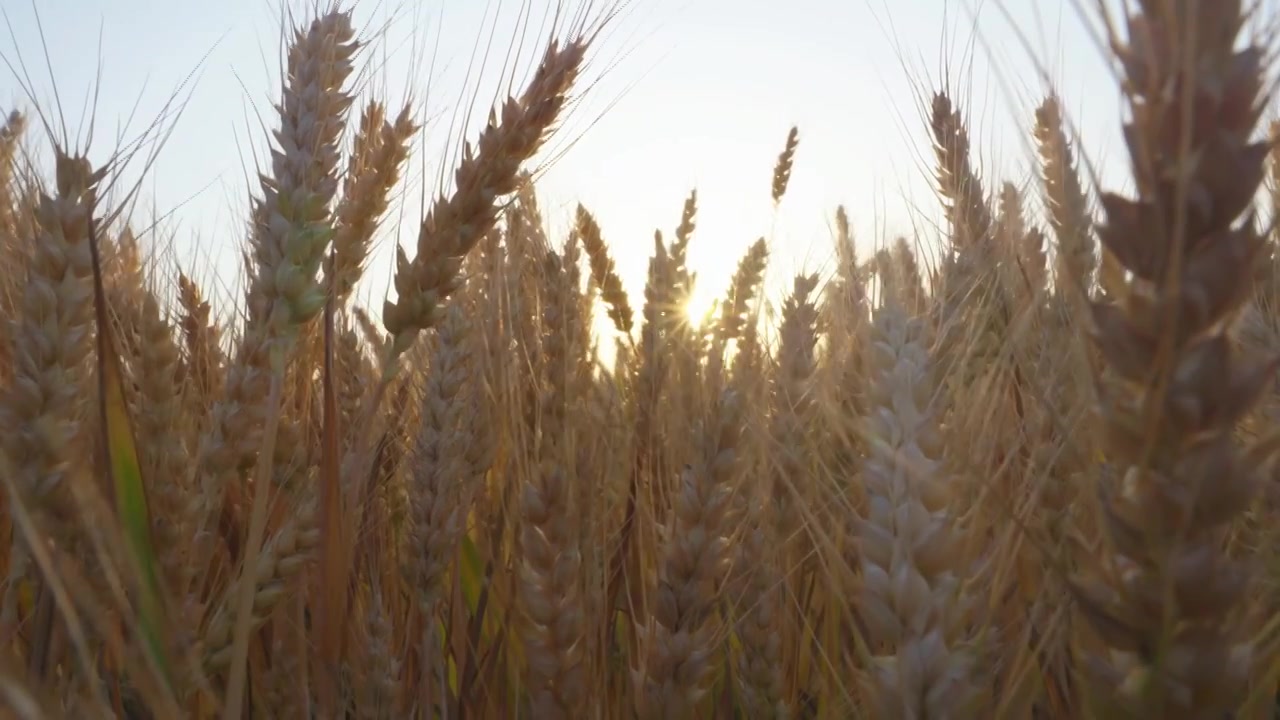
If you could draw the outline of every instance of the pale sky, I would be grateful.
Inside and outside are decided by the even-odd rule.
[[[1092,0],[634,0],[596,49],[585,79],[601,78],[569,119],[560,140],[579,138],[538,185],[544,211],[555,228],[565,228],[578,201],[596,213],[637,307],[654,230],[674,231],[686,193],[696,186],[700,199],[698,230],[689,253],[706,298],[722,291],[739,257],[757,236],[770,237],[775,257],[770,277],[774,298],[796,269],[829,271],[831,219],[838,204],[848,206],[863,255],[901,233],[933,242],[939,210],[931,190],[933,159],[924,112],[948,65],[955,96],[971,115],[971,131],[989,190],[1005,179],[1026,184],[1034,170],[1030,131],[1033,110],[1046,93],[1037,62],[1051,74],[1092,161],[1119,171],[1117,87],[1090,33]],[[182,263],[206,283],[236,281],[255,155],[266,145],[262,121],[276,126],[268,104],[278,90],[280,0],[8,0],[2,5],[10,33],[0,38],[0,51],[7,62],[25,61],[41,101],[49,103],[51,85],[36,27],[37,7],[64,113],[73,129],[87,127],[80,118],[98,75],[101,79],[92,157],[101,159],[115,147],[118,129],[135,139],[192,72],[188,104],[162,148],[142,195],[164,214]],[[531,6],[536,19],[550,7],[550,0],[394,2],[358,2],[356,22],[373,44],[365,57],[376,65],[365,84],[395,105],[410,89],[431,120],[414,158],[408,191],[373,258],[362,295],[377,313],[387,285],[394,231],[411,247],[423,183],[432,194],[459,133],[450,126],[461,99],[473,47],[498,20],[484,91],[466,138],[473,138],[489,104],[516,19]],[[799,125],[801,140],[790,190],[776,217],[769,196],[772,165],[791,125]],[[0,110],[30,106],[11,69],[0,64]],[[522,68],[541,51],[526,44]]]

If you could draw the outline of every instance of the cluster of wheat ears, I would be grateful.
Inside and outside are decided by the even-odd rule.
[[[527,169],[561,119],[596,35],[571,31],[550,42],[525,89],[496,108],[419,225],[416,247],[398,250],[391,297],[377,314],[357,306],[354,293],[421,124],[411,107],[355,106],[350,85],[361,47],[349,12],[318,13],[291,33],[272,151],[250,211],[244,295],[222,314],[187,274],[167,288],[125,218],[99,198],[108,172],[57,141],[49,179],[34,169],[29,116],[12,113],[0,133],[0,638],[0,702],[4,717],[555,718],[1272,718],[1280,681],[1278,527],[1273,479],[1280,396],[1271,389],[1280,342],[1280,271],[1265,218],[1278,208],[1280,144],[1258,138],[1272,49],[1248,40],[1242,0],[1140,0],[1110,43],[1123,88],[1132,192],[1090,191],[1054,96],[1033,116],[1040,175],[1031,190],[983,187],[956,98],[935,94],[929,119],[948,231],[941,263],[927,264],[906,239],[859,261],[844,210],[837,211],[834,276],[799,275],[773,315],[760,287],[770,251],[763,238],[741,259],[727,295],[700,324],[684,313],[696,279],[686,262],[699,208],[691,193],[673,237],[657,234],[637,319],[595,217],[581,206],[565,239],[549,239]],[[799,141],[793,129],[773,173],[772,202],[783,201]],[[591,321],[598,306],[613,323],[604,334]],[[611,364],[598,359],[601,343],[617,346]],[[1024,208],[1045,207],[1043,228]]]

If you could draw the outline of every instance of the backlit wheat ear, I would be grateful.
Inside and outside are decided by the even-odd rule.
[[[1049,221],[1057,239],[1058,247],[1054,284],[1058,294],[1076,294],[1088,290],[1097,264],[1092,233],[1092,223],[1088,201],[1078,175],[1072,147],[1064,129],[1059,98],[1050,95],[1036,111],[1034,136],[1038,144],[1045,203],[1049,210]]]
[[[499,113],[493,113],[474,150],[468,145],[456,174],[456,189],[452,196],[438,198],[420,227],[415,258],[411,262],[402,249],[397,250],[397,268],[393,279],[398,298],[385,304],[382,320],[392,338],[392,356],[404,354],[419,332],[434,325],[445,299],[457,289],[462,260],[495,224],[498,210],[497,199],[516,191],[520,167],[538,152],[551,132],[582,65],[588,42],[574,39],[562,45],[552,42],[532,80],[520,98],[509,97]]]
[[[549,251],[544,270],[548,286],[543,310],[545,366],[545,385],[542,391],[539,460],[534,476],[524,485],[520,505],[524,525],[521,541],[523,564],[521,575],[527,622],[524,630],[533,706],[538,717],[565,718],[583,710],[583,703],[590,700],[584,663],[586,619],[583,604],[582,552],[578,545],[582,497],[575,497],[571,460],[577,441],[566,418],[579,399],[571,377],[579,339],[575,337],[575,305],[579,300],[576,271],[566,271],[559,256]]]
[[[189,386],[197,408],[207,408],[222,390],[224,357],[220,344],[219,327],[211,321],[212,307],[204,298],[198,285],[185,275],[180,273],[178,279],[179,300],[182,310],[181,328],[185,353],[182,377]]]
[[[785,148],[779,156],[775,165],[772,184],[772,199],[775,204],[779,203],[785,194],[789,185],[795,155],[798,145],[798,128],[793,126],[787,136]]]
[[[1012,261],[994,241],[995,223],[982,185],[971,163],[969,135],[961,113],[947,94],[938,92],[933,99],[931,122],[937,166],[937,185],[948,222],[950,247],[941,271],[939,299],[934,308],[939,336],[938,362],[951,385],[966,386],[992,366],[1009,319],[1010,311],[1003,269],[1004,261]]]
[[[744,542],[752,546],[735,556],[734,583],[745,583],[745,592],[737,604],[742,689],[752,710],[773,718],[786,711],[784,692],[785,668],[794,666],[807,629],[803,609],[797,608],[791,592],[813,581],[811,573],[819,563],[816,538],[823,537],[826,531],[818,526],[831,518],[825,502],[826,489],[811,483],[820,474],[819,439],[822,429],[817,378],[818,311],[813,295],[819,282],[816,274],[796,276],[791,293],[783,304],[778,348],[771,379],[763,367],[735,367],[733,382],[750,414],[760,419],[744,428],[741,457],[746,482],[738,494],[734,521],[743,523]],[[740,353],[759,353],[759,347],[745,347]],[[766,633],[763,626],[774,626]]]
[[[247,321],[221,396],[198,446],[199,492],[193,495],[192,516],[206,518],[195,555],[211,555],[209,528],[226,523],[246,532],[243,555],[229,587],[238,595],[225,596],[208,630],[214,637],[206,649],[208,669],[228,672],[227,696],[237,718],[247,679],[247,660],[254,631],[282,598],[317,544],[316,498],[303,497],[303,510],[263,547],[268,522],[268,480],[283,491],[305,476],[309,447],[304,445],[308,418],[292,411],[305,404],[309,395],[298,381],[303,372],[292,362],[301,351],[304,368],[314,368],[315,349],[302,331],[324,306],[327,296],[316,277],[333,241],[331,206],[338,189],[339,144],[352,100],[347,87],[358,45],[349,13],[334,10],[295,30],[287,52],[286,73],[270,173],[260,176],[261,197],[255,199],[251,213],[249,287],[246,299]],[[255,467],[254,500],[241,519],[223,523],[227,500],[241,469]]]
[[[1033,226],[1029,225],[1023,211],[1021,192],[1011,183],[1005,183],[1000,193],[996,235],[999,243],[1005,248],[1005,258],[1016,261],[1008,263],[1003,275],[1009,294],[1024,304],[1037,304],[1047,289],[1047,257],[1043,234]]]
[[[670,264],[675,286],[671,298],[674,320],[673,331],[680,335],[682,343],[688,341],[687,323],[683,322],[686,318],[682,317],[679,310],[686,307],[689,299],[693,295],[696,273],[691,272],[688,263],[688,250],[696,224],[696,190],[686,198],[682,211],[681,221],[676,230],[674,240],[669,246]]]
[[[1256,458],[1237,449],[1234,429],[1270,381],[1276,365],[1241,354],[1223,327],[1246,300],[1263,243],[1250,219],[1238,220],[1252,202],[1264,176],[1267,144],[1251,140],[1262,104],[1266,54],[1259,46],[1235,47],[1245,16],[1239,1],[1142,3],[1129,22],[1128,44],[1115,44],[1134,118],[1125,127],[1138,195],[1132,199],[1105,193],[1099,240],[1132,275],[1123,304],[1093,304],[1094,338],[1108,370],[1099,387],[1104,463],[1098,469],[1106,552],[1075,588],[1081,612],[1110,650],[1089,660],[1098,708],[1146,717],[1218,718],[1239,707],[1252,667],[1254,629],[1248,618],[1247,567],[1223,554],[1224,538],[1232,520],[1244,512],[1261,476]],[[1196,119],[1194,134],[1186,132],[1188,114]]]
[[[12,381],[0,399],[0,446],[14,471],[11,488],[46,517],[45,521],[58,535],[71,531],[78,517],[70,486],[73,460],[81,455],[75,448],[85,412],[83,401],[89,384],[88,363],[93,333],[92,265],[89,234],[89,225],[102,172],[94,172],[86,159],[58,151],[56,158],[56,192],[42,195],[36,212],[37,234],[30,239],[30,258],[20,306],[22,311],[12,338]],[[18,582],[29,568],[29,558],[16,532],[11,550],[0,623],[0,631],[6,635],[13,630],[19,590]]]
[[[233,632],[237,623],[237,604],[243,583],[250,583],[252,593],[250,627],[256,629],[264,624],[279,604],[285,600],[303,570],[312,560],[319,540],[314,499],[307,499],[290,512],[288,519],[267,541],[261,550],[253,577],[240,576],[228,585],[211,609],[202,639],[206,669],[212,673],[226,672],[233,661]]]
[[[148,480],[155,540],[164,577],[172,591],[180,596],[186,592],[196,559],[186,556],[187,542],[201,519],[187,516],[192,489],[186,464],[190,456],[184,432],[184,397],[178,380],[179,352],[173,329],[161,316],[158,302],[150,292],[142,296],[140,352],[136,372],[142,400],[141,412],[136,413],[137,420],[136,431],[141,440],[143,477]]]
[[[283,101],[279,104],[280,126],[272,152],[272,172],[261,179],[262,197],[254,202],[251,243],[253,259],[247,302],[248,319],[234,360],[227,371],[222,394],[214,404],[199,446],[200,491],[193,498],[192,514],[212,523],[222,506],[223,496],[240,468],[252,466],[262,443],[272,376],[284,381],[287,362],[293,355],[299,327],[318,312],[326,299],[316,275],[331,239],[330,205],[337,191],[338,142],[351,101],[344,87],[357,46],[349,13],[334,12],[314,20],[305,30],[297,30],[289,51]]]
[[[347,327],[338,334],[335,343],[335,363],[339,369],[337,397],[338,408],[342,422],[341,426],[344,446],[349,447],[360,435],[359,421],[364,401],[370,390],[376,383],[377,375],[375,366],[362,347],[358,335],[353,328]]]
[[[728,296],[722,308],[716,332],[716,347],[720,347],[739,336],[751,313],[751,307],[763,278],[769,255],[769,250],[764,238],[759,238],[749,247],[747,252],[741,259],[731,280]]]
[[[421,676],[430,687],[436,684],[445,666],[436,648],[438,635],[437,614],[447,597],[446,577],[466,529],[466,522],[486,472],[493,460],[494,437],[482,401],[472,323],[456,298],[451,304],[438,329],[425,383],[418,396],[421,417],[417,435],[406,459],[408,478],[408,531],[404,555],[404,575],[412,580],[410,601],[423,626],[421,635],[407,639],[408,645],[418,647]]]
[[[805,512],[801,508],[815,500],[809,482],[812,432],[817,403],[813,383],[816,372],[817,310],[811,296],[818,285],[817,275],[795,277],[792,295],[784,303],[780,333],[780,348],[771,404],[770,435],[776,452],[769,462],[772,472],[770,496],[777,523],[776,531],[780,542],[791,547],[802,529]],[[789,553],[784,553],[788,566],[797,559]]]
[[[630,337],[634,322],[634,315],[627,295],[617,274],[614,262],[602,237],[600,227],[594,218],[583,206],[579,205],[576,214],[576,232],[582,243],[588,257],[592,279],[596,286],[600,288],[601,298],[607,305],[609,318],[623,335]]]
[[[735,626],[741,647],[736,668],[745,711],[752,717],[767,720],[788,717],[789,708],[785,705],[783,673],[788,664],[784,660],[784,633],[792,628],[784,627],[788,617],[778,550],[769,543],[778,536],[770,531],[767,513],[758,501],[752,508],[750,525],[746,528],[740,560],[750,564],[746,593],[738,604],[739,619]]]
[[[286,88],[279,108],[281,127],[277,136],[280,146],[272,149],[272,173],[262,179],[263,197],[254,210],[253,253],[256,266],[248,301],[251,321],[267,325],[271,334],[284,333],[316,315],[325,299],[316,276],[332,237],[331,204],[337,192],[338,145],[352,100],[344,85],[353,71],[353,57],[358,48],[349,13],[334,12],[314,20],[306,30],[298,30],[288,55]]]
[[[372,238],[386,212],[392,192],[399,180],[401,171],[408,157],[411,140],[419,128],[406,105],[393,122],[385,120],[381,104],[371,103],[366,109],[349,163],[343,196],[335,212],[336,225],[334,237],[334,268],[329,269],[336,281],[337,298],[340,303],[348,298],[362,273]]]
[[[892,262],[895,269],[894,276],[900,284],[901,290],[901,300],[907,310],[917,313],[923,313],[927,295],[924,282],[924,278],[914,251],[905,238],[900,237],[895,241],[891,253]]]
[[[682,211],[681,221],[675,232],[675,247],[687,247],[696,229],[698,198],[696,189],[690,192],[685,201]]]
[[[877,311],[874,324],[870,414],[867,419],[869,454],[862,474],[868,497],[867,515],[860,525],[862,568],[864,591],[861,608],[873,657],[871,699],[878,716],[911,718],[978,717],[972,705],[981,690],[974,682],[974,661],[957,634],[965,620],[963,598],[959,596],[960,583],[965,577],[964,562],[958,546],[952,506],[955,489],[947,484],[941,459],[942,441],[933,418],[934,387],[920,319],[909,319],[900,309],[888,304]]]
[[[729,341],[737,340],[740,354],[745,342],[755,341],[746,337],[755,333],[754,324],[758,316],[754,302],[764,277],[770,251],[764,238],[759,238],[749,248],[741,259],[731,279],[727,297],[719,306],[719,317],[712,333],[705,373],[707,389],[710,393],[719,392],[724,385],[723,370],[724,356]]]
[[[20,112],[12,111],[0,126],[0,236],[13,237],[17,232],[17,218],[15,170],[15,160],[26,125],[26,117]],[[0,251],[9,252],[14,248],[4,247]],[[0,307],[7,307],[3,303]]]
[[[864,412],[865,404],[867,331],[870,323],[869,298],[865,275],[859,263],[855,239],[846,210],[840,206],[836,212],[836,247],[837,271],[831,283],[825,288],[818,320],[827,338],[827,345],[820,364],[824,382],[833,392],[832,402],[817,403],[817,409],[824,414],[830,437],[827,449],[827,462],[843,471],[855,472],[856,460],[863,445],[856,421]],[[899,284],[881,272],[881,295],[892,296],[898,292]]]
[[[652,607],[652,619],[642,630],[646,652],[645,666],[636,672],[641,683],[640,714],[646,718],[688,718],[698,716],[696,711],[705,696],[718,648],[718,627],[714,619],[717,591],[726,578],[729,556],[727,518],[737,478],[737,448],[742,423],[739,400],[728,391],[719,399],[702,434],[702,457],[682,471],[680,488],[674,499],[673,517],[666,531],[659,581]]]
[[[421,392],[421,425],[418,439],[411,456],[412,478],[409,491],[411,505],[409,566],[407,570],[414,579],[417,602],[425,615],[435,610],[443,591],[444,573],[464,529],[463,524],[475,491],[476,469],[468,461],[475,412],[468,389],[471,378],[472,349],[468,337],[472,325],[457,305],[450,307],[439,329],[425,386]]]
[[[953,105],[952,99],[946,93],[937,93],[933,100],[931,123],[938,165],[938,188],[943,197],[947,218],[951,225],[951,243],[958,250],[979,246],[989,242],[994,224],[982,185],[971,165],[969,136],[962,114]]]
[[[145,285],[143,252],[139,239],[130,227],[126,225],[113,235],[102,238],[102,248],[100,252],[103,265],[104,281],[108,286],[108,291],[114,286],[127,301],[113,302],[113,312],[117,314],[127,314],[125,329],[132,334],[136,333],[138,320],[137,313],[141,306],[140,296],[144,293]]]

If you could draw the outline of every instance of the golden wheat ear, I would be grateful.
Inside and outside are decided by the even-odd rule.
[[[456,173],[456,189],[452,195],[438,197],[420,226],[414,260],[397,247],[397,268],[393,279],[398,299],[384,303],[383,322],[391,337],[392,360],[406,352],[420,332],[435,325],[447,299],[461,284],[460,266],[477,242],[495,226],[499,211],[498,199],[518,190],[521,166],[539,151],[551,133],[582,66],[589,43],[584,40],[573,40],[563,43],[551,42],[529,86],[519,98],[509,97],[499,112],[491,112],[488,125],[474,148],[468,143]]]
[[[1076,296],[1088,290],[1097,265],[1089,202],[1078,175],[1072,146],[1064,128],[1059,97],[1049,96],[1036,111],[1034,135],[1037,142],[1045,202],[1049,210],[1049,223],[1057,239],[1058,249],[1054,273],[1055,293]]]
[[[718,399],[699,431],[699,456],[680,473],[680,491],[676,494],[650,617],[643,619],[637,631],[645,653],[643,666],[634,673],[640,682],[638,710],[642,718],[694,717],[704,705],[712,678],[719,635],[717,607],[714,591],[724,583],[728,569],[730,528],[727,522],[739,474],[738,445],[742,429],[741,400],[731,391],[724,392]]]
[[[33,210],[26,279],[18,304],[20,311],[12,327],[12,377],[0,402],[0,442],[12,468],[7,481],[38,521],[42,536],[73,552],[83,547],[84,532],[80,524],[85,507],[74,484],[84,482],[87,456],[78,446],[88,436],[85,399],[93,396],[94,288],[90,228],[102,174],[93,172],[86,158],[68,155],[55,146],[55,188],[51,193],[40,187]],[[24,634],[28,644],[28,667],[37,675],[52,667],[56,650],[51,645],[55,607],[47,578],[33,584],[27,582],[34,550],[26,533],[14,532],[9,551],[3,606],[0,610],[0,632],[9,641],[18,633],[19,612],[24,595],[34,591],[36,623]]]
[[[602,231],[596,220],[587,209],[579,204],[576,213],[575,232],[580,239],[587,254],[593,282],[600,288],[601,296],[608,307],[608,316],[620,333],[624,335],[629,344],[633,345],[635,340],[631,337],[634,321],[634,314],[620,278],[617,273],[614,262],[602,237]]]
[[[974,705],[980,697],[979,668],[963,630],[974,622],[968,611],[974,601],[963,594],[967,568],[959,540],[956,486],[945,479],[941,437],[935,416],[933,367],[926,348],[924,322],[907,316],[899,306],[885,305],[876,311],[873,322],[868,415],[865,420],[868,452],[862,471],[869,507],[859,522],[862,593],[859,612],[865,623],[868,647],[872,650],[869,699],[879,716],[932,717],[975,717]]]
[[[1104,193],[1098,239],[1130,275],[1121,302],[1092,304],[1092,336],[1106,366],[1099,387],[1105,467],[1100,469],[1101,523],[1109,543],[1105,554],[1091,559],[1089,573],[1074,586],[1082,613],[1107,649],[1086,659],[1098,712],[1131,712],[1146,717],[1216,717],[1238,711],[1246,699],[1256,655],[1247,583],[1252,573],[1249,558],[1232,558],[1223,551],[1231,523],[1246,511],[1263,472],[1254,459],[1236,446],[1235,427],[1270,382],[1277,363],[1247,356],[1227,334],[1227,325],[1247,298],[1265,242],[1246,213],[1262,183],[1268,146],[1252,139],[1264,100],[1267,53],[1255,45],[1236,46],[1245,18],[1240,1],[1141,4],[1129,21],[1127,44],[1115,43],[1133,116],[1125,128],[1137,193],[1133,198]]]

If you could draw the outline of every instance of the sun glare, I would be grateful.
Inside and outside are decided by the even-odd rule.
[[[698,284],[685,304],[684,311],[686,319],[694,328],[700,327],[709,320],[709,314],[714,310],[717,300],[715,293]]]

